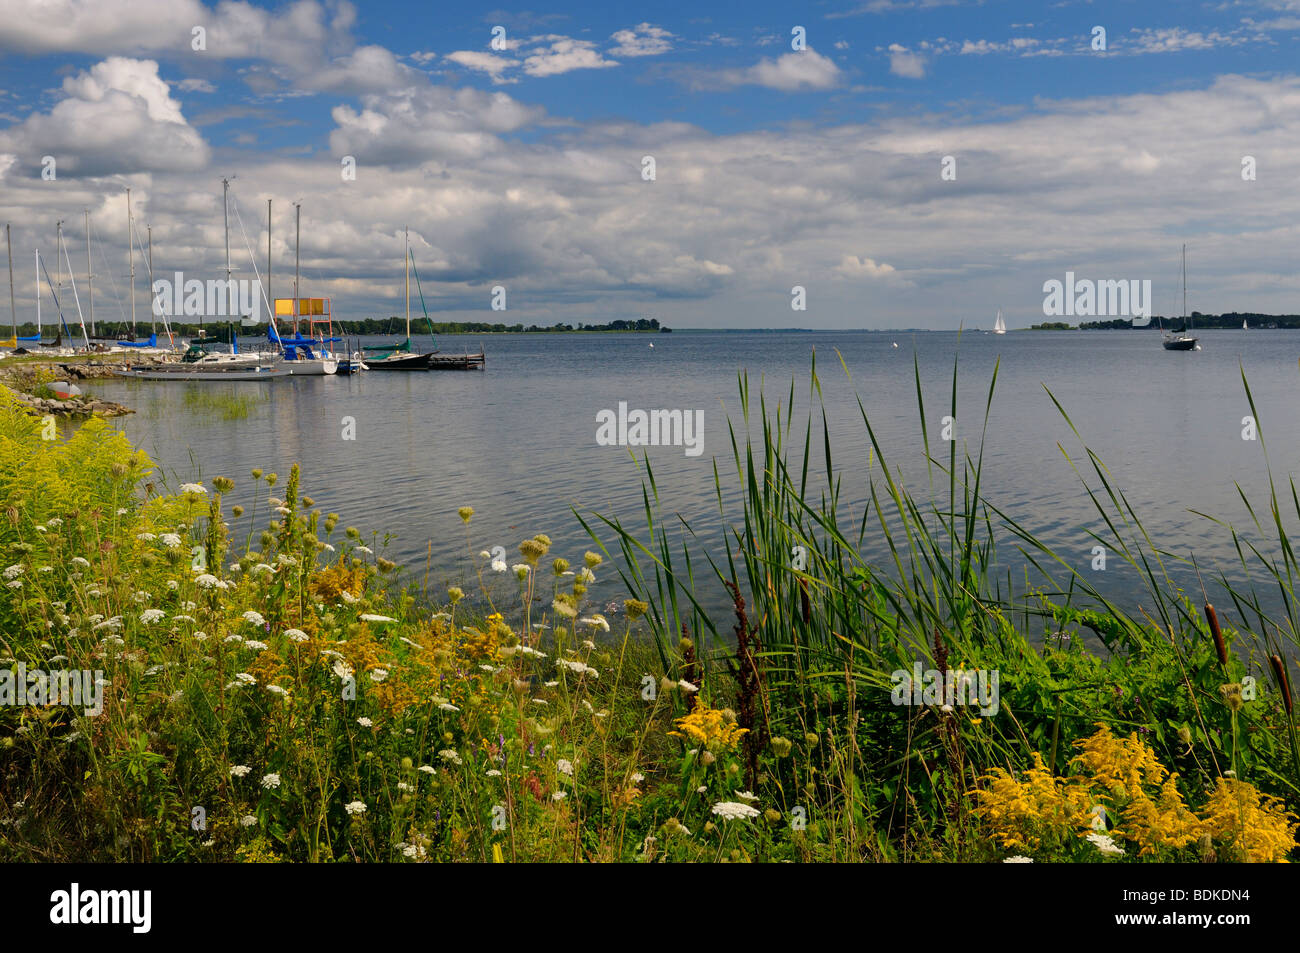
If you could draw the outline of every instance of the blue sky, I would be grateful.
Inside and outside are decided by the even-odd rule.
[[[655,315],[673,326],[936,327],[987,325],[1000,307],[1014,328],[1042,319],[1043,283],[1071,271],[1098,279],[1153,279],[1157,312],[1172,310],[1179,244],[1189,243],[1189,302],[1195,310],[1300,311],[1296,214],[1300,212],[1300,84],[1295,76],[1300,0],[1245,0],[1217,3],[876,0],[788,5],[767,2],[662,6],[631,15],[604,4],[531,5],[526,9],[381,2],[203,3],[198,0],[0,0],[0,213],[15,226],[15,255],[49,247],[56,218],[78,224],[89,207],[98,248],[97,291],[126,293],[125,187],[141,222],[153,225],[159,267],[210,277],[222,254],[220,176],[230,173],[247,238],[264,262],[266,198],[275,199],[275,271],[292,269],[291,203],[303,202],[305,293],[332,295],[338,313],[360,317],[400,308],[401,228],[408,226],[433,307],[448,318],[554,323]],[[509,289],[508,315],[487,311],[493,286]],[[253,276],[242,235],[234,238],[241,278]],[[806,289],[807,311],[790,309],[793,286]],[[343,156],[356,159],[356,180],[340,177]],[[57,178],[40,178],[45,155],[56,158]],[[656,180],[641,176],[644,155],[655,156]],[[954,157],[955,178],[940,178],[944,156]]]

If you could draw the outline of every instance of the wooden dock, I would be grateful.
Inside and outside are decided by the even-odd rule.
[[[462,370],[485,369],[485,354],[481,349],[478,354],[465,353],[460,355],[436,353],[430,355],[429,370]]]

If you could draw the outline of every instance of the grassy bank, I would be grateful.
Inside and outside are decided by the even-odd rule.
[[[717,464],[718,506],[734,480],[744,506],[716,560],[691,561],[690,527],[664,517],[647,463],[644,526],[587,517],[593,551],[557,554],[544,534],[520,541],[513,559],[493,560],[464,506],[466,559],[480,591],[439,593],[432,609],[413,580],[334,514],[320,512],[294,472],[239,474],[147,493],[153,464],[104,423],[91,420],[66,441],[43,441],[35,421],[0,404],[0,546],[5,554],[0,603],[0,665],[102,672],[102,712],[37,704],[0,706],[0,860],[572,861],[1277,861],[1294,852],[1300,773],[1288,676],[1294,620],[1269,617],[1246,590],[1223,613],[1192,604],[1167,581],[1163,560],[1095,457],[1083,456],[1106,544],[1145,573],[1151,598],[1137,618],[1111,603],[981,494],[979,448],[929,442],[936,426],[916,385],[929,479],[919,494],[906,486],[861,413],[873,446],[870,506],[847,521],[814,366],[807,410],[796,416],[794,386],[774,408],[743,379],[730,468]],[[266,528],[247,540],[231,540],[222,498],[236,483],[255,482],[268,507]],[[1022,549],[1053,583],[1013,593],[990,571],[999,538]],[[1268,579],[1288,590],[1297,568],[1277,515],[1279,556],[1258,552]],[[721,586],[733,593],[733,615],[712,619],[696,598]],[[862,554],[868,539],[888,541],[890,561],[874,566]],[[1082,633],[1099,636],[1105,651],[1087,649]]]

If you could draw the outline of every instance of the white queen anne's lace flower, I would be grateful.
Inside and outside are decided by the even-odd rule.
[[[261,782],[262,787],[269,790],[279,788],[281,784],[281,776],[277,773],[268,773],[262,777]]]
[[[713,805],[712,813],[727,820],[753,818],[759,816],[759,811],[750,805],[740,802],[720,802]]]
[[[186,494],[191,494],[206,495],[207,491],[205,487],[199,483],[185,483],[180,486],[180,492]]]
[[[244,777],[250,773],[251,769],[250,767],[243,765],[235,765],[230,768],[230,776],[240,778]]]
[[[258,626],[265,626],[265,620],[263,616],[254,610],[248,610],[243,613],[242,618],[248,622]]]
[[[360,800],[356,800],[345,805],[345,810],[348,815],[353,816],[363,815],[367,810],[367,805]]]
[[[155,623],[163,620],[166,616],[165,612],[161,609],[151,608],[143,611],[140,616],[140,621],[146,625]]]

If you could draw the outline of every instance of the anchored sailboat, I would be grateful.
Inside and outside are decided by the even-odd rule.
[[[1165,333],[1162,326],[1162,345],[1166,350],[1181,351],[1190,351],[1197,348],[1197,339],[1188,332],[1189,319],[1187,315],[1186,300],[1186,248],[1185,243],[1182,247],[1182,273],[1183,309],[1182,326]]]
[[[368,359],[366,363],[369,370],[428,370],[432,354],[412,352],[410,334],[410,271],[409,228],[404,232],[405,252],[406,336],[405,341],[395,346],[380,346],[367,349],[389,351],[384,357]]]
[[[999,308],[993,329],[993,333],[1001,335],[1006,333],[1006,329],[1005,322],[1003,318],[1001,310]]]

